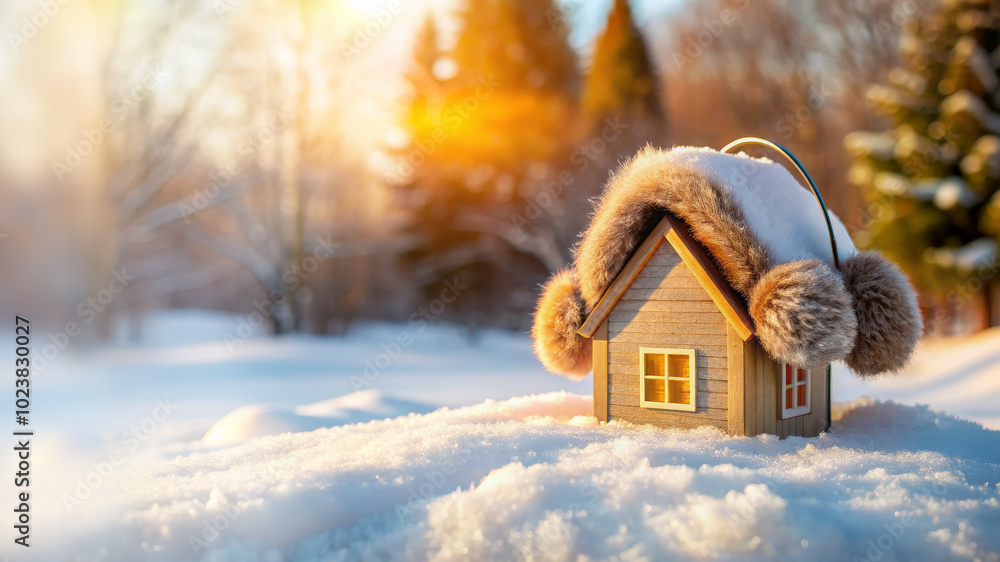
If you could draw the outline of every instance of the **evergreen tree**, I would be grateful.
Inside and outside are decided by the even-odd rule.
[[[566,131],[575,110],[579,78],[576,59],[563,24],[550,22],[545,13],[558,9],[553,0],[466,0],[458,13],[460,31],[454,46],[441,52],[434,24],[428,21],[419,37],[409,80],[415,91],[406,124],[412,142],[403,155],[409,169],[400,191],[410,218],[407,229],[416,246],[403,257],[416,282],[430,297],[440,292],[442,281],[456,278],[468,288],[448,313],[481,310],[493,321],[518,326],[533,305],[535,288],[554,264],[545,260],[517,232],[509,218],[512,211],[522,213],[533,184],[565,150],[568,143]]]
[[[455,107],[469,105],[472,98],[482,102],[475,111],[462,113],[463,125],[454,135],[456,152],[475,164],[487,163],[517,176],[520,170],[534,162],[551,160],[565,145],[566,123],[571,122],[578,92],[579,78],[577,58],[568,41],[568,30],[563,24],[547,19],[545,14],[559,8],[554,0],[467,0],[458,14],[462,30],[449,56],[455,62],[456,74],[449,82],[449,103]],[[484,100],[479,100],[483,82],[493,83],[497,89]]]
[[[997,241],[1000,237],[1000,73],[997,68],[1000,21],[1000,2],[993,0],[957,0],[943,4],[907,24],[901,42],[901,65],[891,70],[886,84],[871,88],[868,101],[892,122],[893,128],[881,133],[852,133],[844,141],[855,162],[850,171],[850,180],[863,187],[873,201],[871,218],[859,240],[880,248],[902,265],[920,287],[953,301],[956,287],[980,290],[987,318],[991,309],[991,279],[996,276]]]
[[[598,123],[611,116],[622,115],[628,117],[653,118],[658,121],[663,119],[657,78],[651,68],[650,60],[646,46],[634,22],[628,0],[615,0],[603,31],[596,40],[592,64],[585,81],[582,99],[582,108],[589,124]]]
[[[414,50],[414,62],[407,74],[408,82],[414,91],[409,114],[410,119],[409,126],[410,130],[419,131],[429,125],[431,110],[429,106],[435,96],[439,95],[441,84],[434,70],[441,60],[442,53],[439,44],[439,34],[433,16],[428,15],[424,23],[418,32]]]

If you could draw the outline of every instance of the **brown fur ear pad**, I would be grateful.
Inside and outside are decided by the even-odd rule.
[[[852,350],[858,326],[851,298],[840,275],[828,265],[816,260],[801,260],[778,265],[766,272],[749,292],[749,311],[756,324],[758,340],[770,356],[779,358],[798,367],[818,367],[846,357]]]
[[[535,313],[532,331],[535,353],[546,368],[550,371],[564,374],[575,381],[586,376],[592,369],[592,342],[577,333],[578,328],[583,324],[586,318],[585,304],[578,290],[574,271],[567,269],[556,272],[544,287]]]
[[[853,350],[846,358],[847,365],[856,375],[871,376],[886,372],[897,372],[906,365],[918,340],[921,336],[923,327],[915,293],[907,278],[895,264],[876,251],[866,251],[853,256],[841,264],[845,286],[854,300],[858,326],[858,334]]]

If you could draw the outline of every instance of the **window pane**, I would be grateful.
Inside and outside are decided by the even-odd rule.
[[[662,379],[646,379],[645,384],[645,400],[652,402],[665,402],[664,391],[664,387],[665,381]],[[662,355],[659,356],[662,360]]]
[[[792,371],[793,367],[790,365],[785,364],[785,385],[788,385],[792,384]]]
[[[669,355],[669,377],[682,377],[686,378],[690,376],[690,363],[689,356],[685,355],[673,355]]]
[[[669,380],[669,402],[679,404],[691,405],[690,381],[673,380]]]
[[[806,403],[806,395],[807,385],[803,384],[797,386],[797,406],[804,406]]]
[[[789,387],[785,389],[785,409],[793,409],[795,405],[793,399],[793,388]]]
[[[797,369],[797,382],[801,382],[805,381],[806,374],[806,370],[804,369]]]
[[[650,376],[665,376],[664,365],[664,354],[645,354],[645,375]],[[662,393],[662,387],[661,389],[661,395]]]

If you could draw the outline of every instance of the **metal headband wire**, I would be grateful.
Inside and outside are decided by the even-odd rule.
[[[733,149],[741,146],[753,144],[768,147],[781,153],[792,163],[809,185],[822,210],[829,234],[834,266],[840,270],[836,240],[828,210],[822,197],[814,181],[799,160],[787,148],[768,140],[756,137],[744,137],[731,142],[722,148],[721,152],[730,154]]]

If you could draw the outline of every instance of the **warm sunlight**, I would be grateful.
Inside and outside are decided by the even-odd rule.
[[[176,562],[744,560],[951,560],[1000,562],[1000,147],[1000,0],[2,0],[0,6],[0,269],[0,354],[7,361],[0,422],[9,439],[0,450],[0,562]]]

